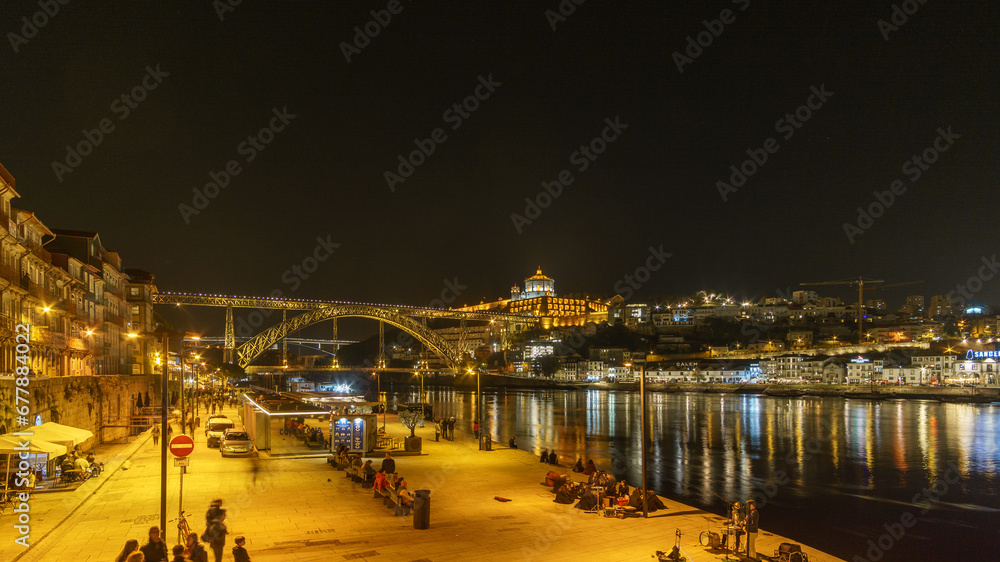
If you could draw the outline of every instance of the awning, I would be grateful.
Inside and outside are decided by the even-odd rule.
[[[18,431],[21,433],[30,433],[36,438],[40,440],[65,446],[68,450],[80,444],[93,437],[93,433],[88,430],[81,429],[63,425],[52,422],[47,422],[39,426],[34,426]]]
[[[60,456],[66,454],[67,450],[65,446],[45,441],[36,437],[17,436],[10,434],[0,435],[0,454],[18,454],[26,450],[29,454],[47,454],[53,457]],[[28,442],[27,449],[20,447],[23,442]]]

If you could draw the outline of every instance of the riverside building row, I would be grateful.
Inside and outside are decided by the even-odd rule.
[[[47,227],[35,213],[13,206],[13,200],[19,197],[13,176],[0,164],[0,361],[0,374],[11,375],[16,371],[15,327],[24,323],[30,330],[29,370],[33,376],[50,376],[118,374],[149,374],[153,372],[154,342],[141,335],[153,331],[152,294],[156,292],[154,275],[138,269],[123,269],[120,255],[104,247],[97,233]]]

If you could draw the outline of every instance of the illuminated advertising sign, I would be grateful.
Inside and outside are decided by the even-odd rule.
[[[352,442],[352,426],[349,420],[345,418],[341,418],[334,421],[333,426],[333,439],[332,443],[335,448],[342,443],[346,443],[349,447]]]
[[[970,349],[967,352],[966,358],[969,359],[997,358],[1000,358],[1000,351],[974,351]]]
[[[363,452],[367,450],[368,442],[366,432],[366,424],[364,418],[356,418],[352,420],[345,418],[340,418],[333,421],[332,427],[333,439],[332,443],[335,447],[344,442],[354,452]]]

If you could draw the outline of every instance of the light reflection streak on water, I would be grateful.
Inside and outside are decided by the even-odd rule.
[[[865,427],[865,467],[868,471],[867,489],[874,489],[875,485],[877,466],[875,461],[876,447],[876,443],[875,439],[876,429],[880,427],[880,403],[874,401],[869,403],[866,410],[869,420]]]

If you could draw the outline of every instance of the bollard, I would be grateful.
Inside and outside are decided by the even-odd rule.
[[[413,525],[415,529],[428,529],[430,521],[430,490],[417,490],[414,492],[413,519]]]

